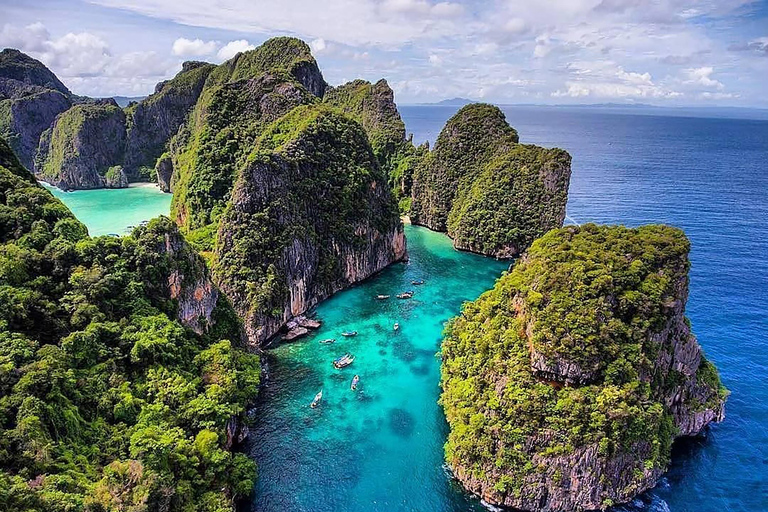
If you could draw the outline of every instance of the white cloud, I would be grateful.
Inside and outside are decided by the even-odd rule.
[[[327,45],[324,39],[322,38],[318,38],[313,40],[310,44],[312,51],[316,53],[320,53],[324,51],[327,47]]]
[[[237,53],[244,52],[251,50],[256,47],[244,39],[229,42],[218,51],[217,56],[219,60],[227,60],[235,56]]]
[[[431,54],[428,59],[430,63],[431,64],[436,66],[442,64],[443,61],[442,58],[435,54]]]
[[[688,69],[687,72],[689,78],[688,83],[692,83],[721,90],[725,87],[723,83],[710,77],[714,71],[713,67],[707,66],[698,68]]]
[[[192,40],[184,38],[179,38],[174,41],[172,48],[172,54],[176,56],[185,57],[202,57],[213,54],[215,52],[218,45],[215,41],[208,41],[206,42],[200,39],[196,39]]]

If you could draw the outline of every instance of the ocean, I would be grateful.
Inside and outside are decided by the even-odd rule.
[[[621,509],[677,512],[768,511],[768,191],[768,121],[650,115],[579,108],[504,107],[508,120],[518,131],[522,142],[567,149],[574,158],[568,206],[568,223],[596,222],[634,226],[649,223],[668,223],[684,229],[692,243],[688,315],[705,353],[719,368],[724,383],[731,391],[724,422],[712,427],[705,438],[676,442],[671,469],[656,488]],[[247,449],[258,461],[260,474],[249,509],[264,512],[305,511],[482,511],[480,502],[462,492],[442,466],[442,449],[447,429],[437,402],[439,371],[438,351],[443,323],[458,312],[463,301],[477,298],[509,264],[453,250],[447,237],[422,228],[407,226],[410,263],[394,265],[373,278],[322,303],[316,311],[325,324],[316,335],[268,349],[264,358],[269,376],[253,415],[255,422]],[[127,225],[168,211],[169,196],[147,189],[129,203],[123,198],[138,192],[130,190],[57,193],[89,227],[91,234],[124,233]],[[456,107],[406,106],[399,108],[415,142],[433,141]],[[347,352],[356,355],[355,363],[342,370],[332,369],[331,360]],[[393,295],[409,288],[417,292],[412,300],[397,300]],[[307,407],[320,388],[325,396],[317,410]],[[354,374],[361,376],[357,393],[348,388]],[[360,332],[355,338],[343,338],[339,334],[349,328]],[[335,344],[319,344],[320,338],[337,338]],[[388,301],[373,300],[380,293],[392,295]],[[411,285],[415,279],[425,279],[424,286]]]

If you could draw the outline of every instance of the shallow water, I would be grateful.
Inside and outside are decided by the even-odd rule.
[[[64,202],[87,227],[91,236],[97,236],[109,234],[123,235],[130,231],[129,226],[136,226],[142,221],[148,220],[160,215],[168,215],[170,210],[171,194],[163,193],[156,185],[146,184],[133,184],[129,187],[124,189],[102,189],[65,192],[49,185],[43,184],[55,196]]]
[[[447,429],[437,402],[440,360],[436,357],[444,322],[456,313],[463,301],[473,299],[490,287],[508,264],[453,250],[447,237],[422,228],[405,226],[411,258],[407,264],[395,264],[373,278],[320,304],[316,314],[325,324],[312,336],[278,346],[265,354],[269,377],[254,415],[259,419],[251,437],[250,453],[258,460],[260,474],[253,504],[253,510],[312,511],[352,511],[466,510],[479,504],[465,496],[447,477],[442,467],[442,447]],[[333,368],[330,361],[347,352],[355,356],[354,364],[340,371]],[[323,400],[314,411],[308,406],[317,392],[323,389]],[[416,292],[411,300],[399,300],[394,295],[409,288]],[[357,392],[349,387],[354,374],[361,376]],[[359,335],[345,339],[340,332],[357,329]],[[319,339],[336,338],[335,344],[319,344]],[[377,294],[392,295],[388,300],[375,300]],[[410,284],[424,278],[423,286]],[[393,330],[394,322],[401,324],[398,332]]]

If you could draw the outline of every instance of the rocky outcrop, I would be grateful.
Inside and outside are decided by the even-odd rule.
[[[176,149],[172,152],[174,173],[172,181],[174,194],[171,208],[172,216],[185,231],[204,230],[211,235],[231,193],[238,166],[251,150],[264,128],[299,105],[318,102],[317,83],[324,82],[306,43],[292,38],[274,38],[254,50],[237,55],[211,72],[198,102],[187,124],[170,144]],[[212,249],[211,238],[199,248]],[[315,74],[309,73],[309,69],[317,70]],[[299,76],[297,69],[305,70]]]
[[[688,287],[688,241],[680,230],[664,226],[647,226],[635,229],[587,225],[554,230],[535,242],[509,274],[449,324],[443,345],[442,402],[451,429],[445,455],[461,484],[490,504],[522,510],[576,511],[602,509],[627,501],[653,486],[668,466],[674,438],[701,434],[710,423],[723,420],[726,394],[714,366],[704,357],[685,316]]]
[[[102,188],[106,186],[105,175],[110,168],[121,163],[125,138],[125,114],[112,99],[75,105],[57,117],[49,134],[40,140],[48,148],[40,152],[45,155],[42,165],[37,172],[42,179],[64,190]],[[118,176],[112,176],[109,183],[119,183],[123,180]]]
[[[172,263],[167,275],[167,285],[168,295],[170,299],[177,301],[177,316],[180,322],[198,334],[204,333],[215,323],[213,315],[220,298],[219,291],[213,283],[209,272],[203,261],[189,246],[174,224],[164,217],[156,221],[161,223],[162,231],[162,242],[155,249]]]
[[[156,178],[159,188],[164,192],[168,193],[172,192],[171,183],[173,172],[173,162],[170,154],[165,153],[157,159],[155,167]]]
[[[50,127],[56,116],[71,107],[73,98],[70,92],[58,79],[55,75],[40,62],[15,49],[5,49],[0,54],[0,135],[6,139],[25,167],[33,171],[40,135]]]
[[[416,148],[410,138],[406,139],[405,127],[394,100],[394,93],[386,81],[382,79],[374,84],[363,80],[357,80],[335,87],[327,87],[323,101],[338,108],[361,124],[367,133],[370,143],[380,165],[387,176],[390,188],[395,196],[401,203],[401,209],[405,214],[409,208],[413,171],[426,152],[426,148]]]
[[[6,48],[0,52],[0,98],[16,98],[40,91],[41,89],[56,91],[66,96],[71,96],[71,92],[64,85],[44,64],[16,49]]]
[[[361,126],[333,110],[318,105],[297,108],[267,129],[246,166],[240,173],[229,205],[219,226],[214,276],[221,289],[229,296],[244,322],[249,342],[255,346],[271,337],[287,322],[337,291],[366,278],[406,256],[405,238],[395,203]]]
[[[127,108],[127,129],[124,164],[125,172],[134,180],[148,173],[143,169],[154,169],[158,158],[162,154],[169,139],[178,131],[180,126],[185,122],[190,111],[197,101],[209,74],[216,66],[200,62],[184,62],[181,71],[173,79],[159,83],[154,94]]]
[[[394,93],[385,79],[380,80],[374,84],[360,79],[335,87],[330,87],[325,91],[324,101],[338,108],[351,117],[361,123],[367,134],[374,152],[381,163],[400,149],[400,146],[406,142],[406,133],[405,126],[394,102]]]
[[[421,160],[414,170],[410,214],[411,222],[438,231],[445,231],[453,240],[456,248],[502,258],[514,257],[520,254],[539,236],[551,229],[562,226],[571,171],[571,158],[566,151],[519,144],[517,132],[507,124],[504,114],[496,107],[480,103],[464,106],[446,124],[438,138],[434,149]]]
[[[42,134],[49,129],[57,116],[71,107],[70,98],[58,91],[42,89],[30,94],[16,98],[0,100],[0,134],[4,135],[25,166],[32,170],[36,169],[36,158],[40,139]]]

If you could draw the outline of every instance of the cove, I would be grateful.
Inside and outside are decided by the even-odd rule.
[[[312,335],[268,349],[263,358],[268,373],[255,410],[247,451],[259,463],[259,475],[250,509],[256,511],[452,511],[483,510],[479,502],[466,495],[443,469],[443,445],[448,431],[438,401],[440,366],[438,351],[445,322],[459,311],[462,303],[480,296],[508,268],[509,263],[454,250],[448,237],[420,227],[406,225],[410,262],[394,264],[374,277],[321,303],[315,312],[324,325]],[[357,357],[351,366],[337,371],[330,362],[347,351]],[[323,400],[315,410],[308,407],[314,396],[322,388]],[[405,290],[416,290],[411,300],[398,300],[394,295]],[[349,388],[354,374],[361,376],[357,392]],[[341,331],[358,330],[357,337],[344,338]],[[319,340],[335,337],[335,344],[319,344]],[[416,287],[410,282],[424,278],[425,284]],[[377,294],[391,295],[388,300],[375,300]],[[398,332],[393,330],[394,322],[401,324]]]
[[[144,221],[149,220],[160,215],[168,215],[170,210],[171,194],[163,193],[155,184],[143,183],[133,184],[127,188],[121,189],[105,189],[81,190],[66,192],[45,183],[40,183],[66,205],[78,219],[86,225],[91,236],[99,236],[113,233],[120,235],[126,234],[129,230],[129,226],[135,226]]]

